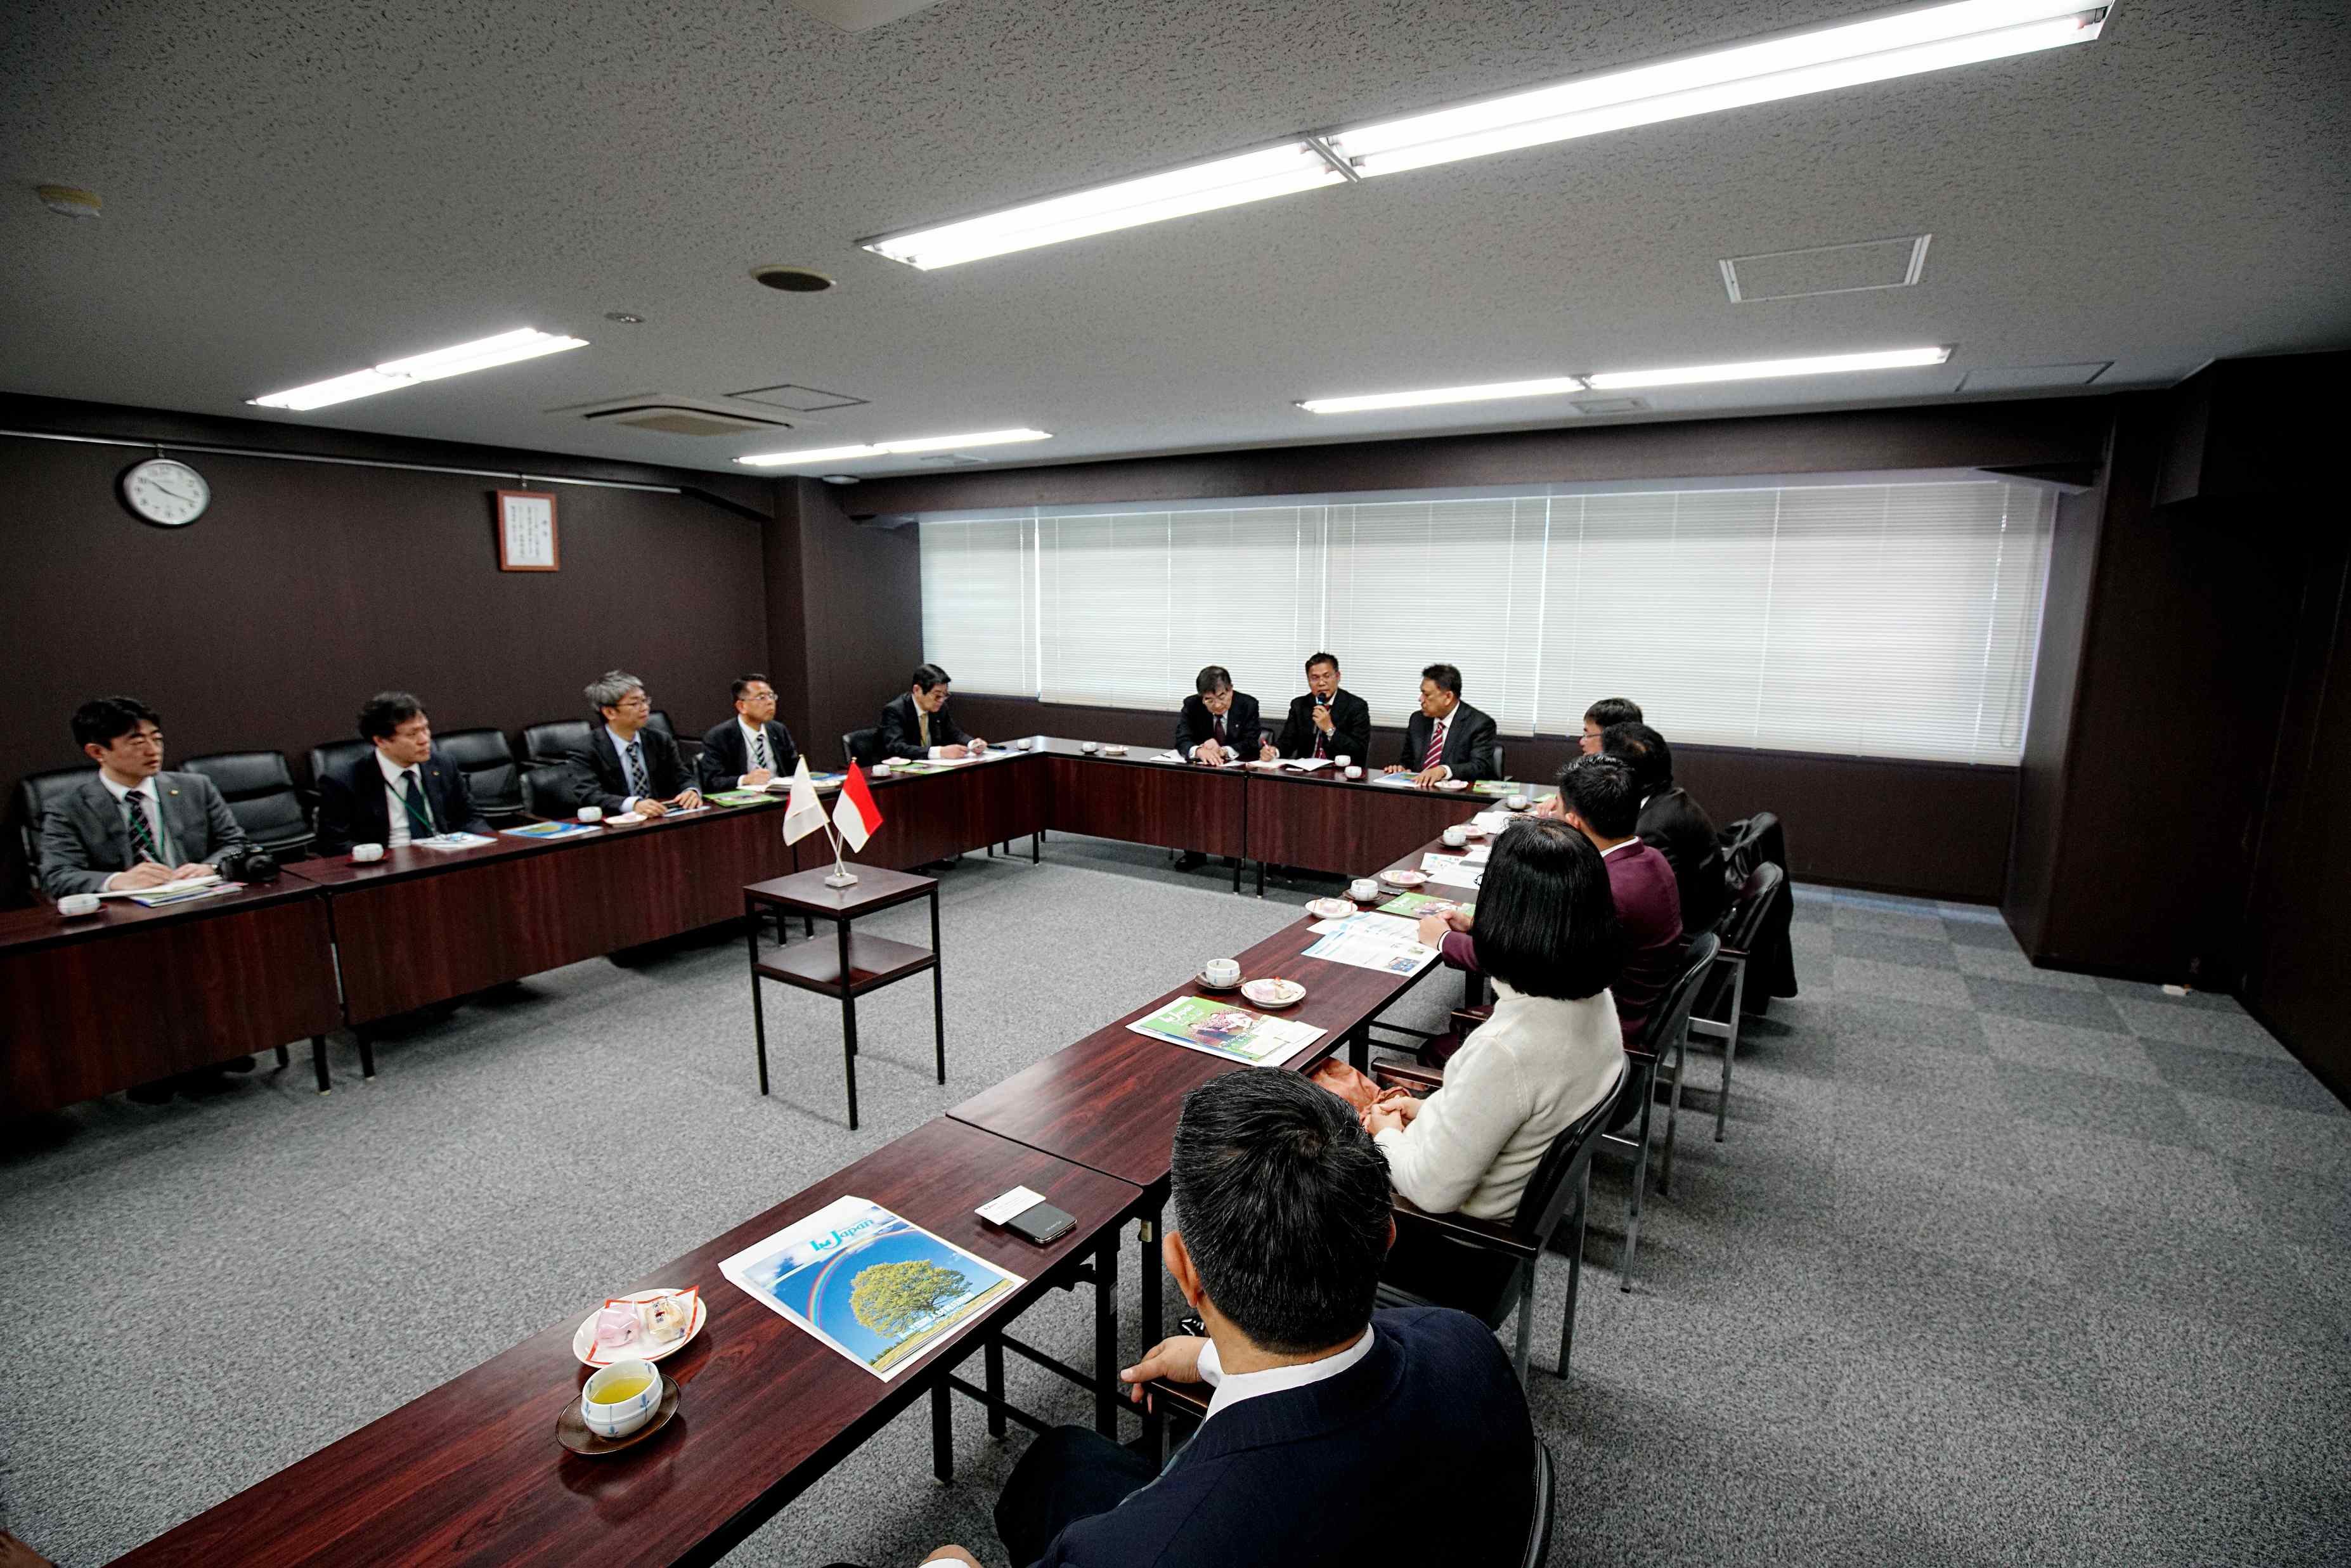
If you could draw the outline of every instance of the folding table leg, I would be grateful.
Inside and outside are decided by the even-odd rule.
[[[330,1092],[331,1085],[327,1055],[327,1038],[322,1034],[310,1036],[311,1053],[319,1093],[325,1094]]]
[[[1123,1242],[1120,1229],[1113,1229],[1097,1249],[1094,1288],[1095,1345],[1096,1429],[1101,1435],[1114,1440],[1118,1437],[1117,1413],[1119,1395],[1116,1378],[1119,1368],[1116,1283],[1119,1251]]]
[[[943,965],[941,957],[939,903],[935,883],[930,894],[935,1009],[935,1038],[937,1082],[943,1085],[946,1081],[944,1031]]]
[[[988,1398],[987,1412],[987,1430],[992,1437],[1000,1440],[1007,1437],[1007,1423],[1004,1408],[1005,1399],[1004,1351],[1000,1334],[991,1333],[984,1344],[985,1384]]]
[[[1157,1230],[1163,1210],[1155,1203],[1143,1213],[1137,1230],[1141,1246],[1140,1292],[1142,1349],[1146,1351],[1165,1337],[1163,1291],[1160,1280]],[[1144,1419],[1144,1452],[1157,1464],[1165,1458],[1165,1416],[1155,1410],[1146,1410]]]
[[[759,925],[755,919],[747,933],[750,963],[753,967],[750,975],[754,1007],[756,1051],[760,1094],[764,1096],[769,1093],[768,1069],[764,1030],[764,1013],[759,976],[757,971],[758,956]]]
[[[855,1060],[857,1053],[854,1001],[844,985],[842,998],[844,1041],[844,1062],[849,1128],[853,1131],[858,1130],[857,1091],[855,1077]]]
[[[359,1046],[361,1061],[363,1079],[371,1080],[375,1075],[375,1068],[371,1037],[365,1028],[356,1028],[353,1032]]]
[[[953,1481],[953,1427],[950,1390],[942,1375],[931,1388],[931,1423],[935,1477],[941,1486],[951,1485]]]

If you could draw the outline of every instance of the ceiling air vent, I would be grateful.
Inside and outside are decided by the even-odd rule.
[[[1801,298],[1911,286],[1919,282],[1931,235],[1920,235],[1721,259],[1719,264],[1729,298],[1735,303]]]
[[[960,453],[945,453],[917,457],[918,463],[929,465],[945,466],[981,465],[987,460],[980,457]]]
[[[1633,397],[1573,400],[1573,406],[1584,415],[1613,415],[1650,412],[1653,406],[1648,400]]]
[[[750,433],[792,429],[791,422],[746,413],[685,401],[631,401],[581,412],[581,417],[601,426],[619,425],[658,434],[705,437],[737,435]]]

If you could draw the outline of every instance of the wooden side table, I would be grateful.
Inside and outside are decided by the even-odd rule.
[[[858,1055],[855,998],[926,969],[933,974],[937,1081],[946,1082],[943,981],[940,969],[938,884],[935,878],[860,864],[855,883],[840,889],[826,884],[827,870],[810,871],[747,885],[745,892],[760,1093],[770,1092],[760,982],[766,978],[839,998],[842,1006],[844,1061],[850,1129],[858,1128],[855,1059]],[[926,896],[930,899],[932,946],[928,950],[883,937],[852,934],[853,920]],[[762,908],[786,913],[830,920],[836,925],[836,944],[811,941],[761,956],[759,942]]]

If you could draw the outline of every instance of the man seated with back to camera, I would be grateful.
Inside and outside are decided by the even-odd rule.
[[[1640,800],[1637,834],[1663,853],[1676,873],[1682,927],[1692,934],[1711,930],[1729,902],[1719,838],[1713,821],[1687,791],[1676,785],[1672,748],[1662,735],[1644,723],[1629,722],[1610,726],[1603,734],[1603,752],[1622,757],[1630,764]]]
[[[1329,1563],[1501,1565],[1520,1563],[1533,1509],[1534,1439],[1526,1399],[1495,1336],[1476,1318],[1441,1308],[1373,1311],[1378,1275],[1395,1232],[1387,1165],[1346,1103],[1287,1071],[1246,1068],[1217,1078],[1187,1094],[1175,1134],[1171,1172],[1176,1226],[1161,1240],[1165,1263],[1208,1333],[1163,1340],[1121,1378],[1208,1384],[1214,1391],[1205,1421],[1163,1469],[1090,1428],[1064,1426],[1039,1439],[1016,1465],[996,1506],[997,1527],[1015,1565],[1234,1568]],[[975,1563],[980,1560],[958,1547],[942,1547],[925,1562]]]

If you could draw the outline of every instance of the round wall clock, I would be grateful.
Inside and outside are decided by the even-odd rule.
[[[165,528],[189,525],[203,514],[209,503],[209,486],[203,476],[185,464],[158,456],[140,463],[124,472],[119,484],[125,503],[141,518]]]

